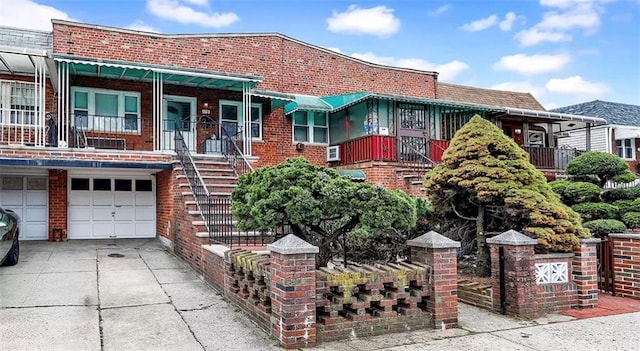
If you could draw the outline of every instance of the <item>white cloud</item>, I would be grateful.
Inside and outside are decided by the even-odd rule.
[[[33,29],[37,30],[52,31],[51,19],[73,20],[68,14],[51,6],[42,5],[30,0],[11,0],[13,1],[2,0],[0,3],[0,23],[5,26]]]
[[[155,28],[147,24],[140,20],[137,20],[124,28],[139,31],[150,32],[154,32],[158,33],[160,31]]]
[[[477,20],[470,23],[464,24],[460,29],[471,32],[481,31],[490,28],[498,23],[498,19],[497,15],[493,14],[488,17]]]
[[[452,7],[449,5],[444,5],[434,10],[429,12],[429,16],[434,17],[441,15],[449,10]]]
[[[366,61],[384,65],[400,67],[428,71],[434,71],[439,73],[439,80],[444,81],[449,81],[470,68],[466,63],[456,60],[442,64],[436,64],[420,58],[399,58],[384,56],[378,56],[371,52],[364,53],[355,53],[350,56]]]
[[[493,70],[512,71],[524,75],[533,75],[557,71],[561,71],[572,59],[570,54],[561,54],[552,55],[536,54],[532,55],[518,54],[501,57],[499,62],[495,63],[493,66]]]
[[[161,18],[185,24],[192,24],[204,27],[211,27],[216,28],[228,26],[238,21],[239,17],[234,12],[222,13],[207,11],[198,11],[182,3],[178,0],[147,0],[147,9],[153,14]]]
[[[535,97],[543,96],[546,92],[544,87],[540,86],[536,86],[529,81],[522,81],[520,82],[505,82],[497,84],[492,86],[491,89],[520,92],[525,93],[531,93]]]
[[[394,10],[385,6],[380,6],[369,8],[360,8],[356,5],[350,5],[346,11],[339,13],[334,11],[332,16],[327,18],[328,30],[334,32],[341,32],[351,34],[364,34],[375,35],[381,37],[387,37],[396,33],[400,30],[401,22],[394,14]]]
[[[552,110],[557,108],[561,106],[556,103],[552,102],[550,103],[544,103],[543,106],[544,106],[546,110]]]
[[[610,91],[610,88],[606,84],[598,82],[590,82],[585,80],[579,75],[561,79],[563,78],[553,78],[548,81],[545,86],[549,92],[572,95],[580,95],[588,97],[597,97]]]
[[[209,4],[209,0],[183,0],[183,1],[194,5],[201,6],[208,6]]]
[[[338,53],[342,53],[341,49],[340,49],[336,47],[326,47],[324,48]]]
[[[505,16],[504,20],[499,23],[499,28],[503,31],[510,31],[518,17],[514,12],[508,12]]]
[[[572,40],[572,35],[563,32],[539,30],[535,27],[529,29],[518,32],[515,37],[519,42],[522,46],[533,46],[543,42],[566,42]]]
[[[540,5],[551,8],[544,13],[542,19],[532,27],[516,34],[515,39],[519,41],[521,45],[526,46],[536,45],[543,42],[557,42],[572,41],[574,31],[580,31],[587,36],[595,34],[600,28],[604,11],[604,4],[616,0],[540,0]]]

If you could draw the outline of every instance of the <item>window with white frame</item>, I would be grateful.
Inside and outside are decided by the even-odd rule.
[[[72,90],[72,100],[73,126],[83,128],[97,132],[125,132],[140,133],[140,94],[136,92],[119,91],[98,89],[80,88],[74,87]]]
[[[35,124],[35,113],[36,109],[35,96],[35,87],[34,83],[14,81],[4,81],[0,80],[0,123],[8,124],[31,125]]]
[[[295,111],[293,117],[293,141],[296,142],[311,143],[328,144],[329,139],[328,124],[328,116],[326,112],[304,111]]]
[[[242,131],[243,119],[243,106],[242,102],[232,101],[220,101],[220,107],[219,111],[221,128],[224,128],[229,136],[234,136]],[[262,105],[258,103],[252,103],[251,112],[251,138],[254,140],[262,140]]]
[[[634,159],[634,139],[623,139],[619,140],[616,140],[616,147],[617,155],[622,158],[625,159]]]

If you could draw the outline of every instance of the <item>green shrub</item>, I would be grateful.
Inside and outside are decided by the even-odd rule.
[[[632,182],[637,179],[636,175],[630,171],[627,170],[627,171],[614,177],[613,177],[612,181],[618,183],[628,183]]]
[[[616,155],[607,152],[589,151],[591,152],[586,152],[572,160],[567,166],[566,169],[567,174],[574,176],[587,176],[596,178],[600,187],[604,186],[607,181],[615,177],[628,171],[628,165],[623,159]]]
[[[612,219],[617,217],[619,213],[619,209],[615,206],[610,204],[604,203],[593,203],[590,202],[586,203],[582,203],[572,206],[572,209],[580,214],[582,218],[586,220],[607,219]]]
[[[612,203],[619,200],[633,200],[638,197],[637,193],[640,192],[634,188],[637,188],[635,187],[626,189],[618,188],[608,189],[602,192],[601,197],[602,200],[609,203]]]
[[[601,189],[596,185],[591,183],[583,182],[575,182],[569,184],[565,189],[563,198],[567,204],[574,204],[586,202],[593,202],[598,201]]]
[[[622,217],[622,220],[626,225],[629,228],[640,228],[640,212],[627,212],[629,213],[625,213]]]
[[[632,200],[618,200],[614,202],[613,203],[614,206],[618,207],[618,217],[622,218],[623,215],[628,212],[640,212],[640,201],[637,202]]]
[[[596,237],[602,237],[606,236],[611,233],[621,233],[626,231],[626,227],[624,223],[620,221],[613,219],[600,219],[596,220],[590,221],[584,223],[583,226],[591,231],[592,235]]]
[[[553,191],[562,197],[566,188],[571,182],[567,180],[558,180],[550,182],[549,181],[549,186],[550,186],[552,191]]]

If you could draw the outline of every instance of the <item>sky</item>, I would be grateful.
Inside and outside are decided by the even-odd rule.
[[[302,41],[334,50],[340,53],[376,63],[439,72],[439,81],[471,86],[532,93],[547,109],[598,99],[640,105],[640,0],[449,0],[381,0],[375,1],[285,0],[0,0],[0,25],[51,31],[51,18],[169,34],[278,32]]]

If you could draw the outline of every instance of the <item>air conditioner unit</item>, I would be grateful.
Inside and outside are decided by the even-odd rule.
[[[338,161],[340,161],[340,146],[330,146],[326,148],[327,162]]]
[[[560,138],[565,137],[570,137],[571,135],[572,134],[568,131],[565,131],[561,132],[557,132],[556,131],[555,136]]]

